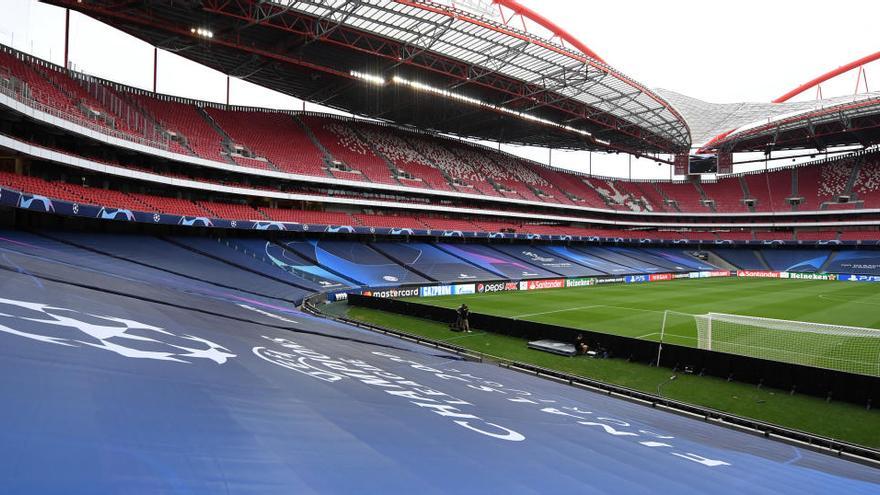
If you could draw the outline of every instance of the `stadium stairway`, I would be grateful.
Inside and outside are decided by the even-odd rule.
[[[766,264],[757,258],[753,249],[717,248],[712,252],[728,263],[740,269],[754,270],[767,269]]]
[[[707,258],[709,263],[718,267],[722,269],[727,270],[735,271],[740,268],[724,259],[713,251],[707,249]]]
[[[398,177],[397,168],[388,156],[380,150],[372,140],[366,138],[357,126],[350,126],[351,131],[368,147],[374,155],[382,161],[387,168],[388,175],[395,184],[404,185]]]
[[[853,161],[851,174],[848,180],[843,194],[852,199],[854,196],[854,187],[858,178],[861,168],[865,158],[861,157]]]
[[[205,108],[201,106],[196,107],[197,112],[201,117],[221,138],[221,145],[224,149],[225,153],[220,153],[226,162],[238,165],[233,156],[228,153],[235,141],[222,128],[216,120],[207,112]],[[270,165],[274,171],[279,170],[274,165]]]
[[[772,270],[772,269],[760,250],[753,250],[755,256],[764,267],[764,268],[768,270]]]
[[[659,192],[664,202],[662,207],[667,210],[671,209],[676,212],[681,212],[677,202],[672,200],[666,192],[660,185],[656,183],[652,183],[651,185],[655,190]]]
[[[706,201],[715,198],[709,198],[704,189],[700,181],[694,181],[694,187],[697,189],[702,200]],[[704,203],[711,212],[715,213],[717,212],[716,208],[716,204],[713,199],[713,202],[708,202]]]
[[[266,262],[242,253],[240,255],[218,239],[188,236],[180,236],[178,237],[162,237],[161,239],[172,244],[238,269],[282,283],[292,285],[306,291],[314,291],[315,287],[293,280],[289,274]]]
[[[822,265],[817,271],[824,274],[833,263],[838,254],[838,251],[831,251],[830,254]]]
[[[284,250],[291,252],[300,257],[322,268],[333,275],[349,282],[353,287],[362,286],[361,282],[356,280],[333,268],[321,263],[317,256],[307,251],[293,249],[293,247],[284,241],[273,242]]]
[[[319,141],[310,127],[306,125],[306,123],[296,115],[290,115],[291,119],[293,119],[297,126],[303,130],[305,134],[314,146],[321,151],[326,162],[333,162],[335,159],[327,148]],[[328,177],[333,177],[332,173],[326,167],[322,167],[324,174]]]
[[[748,184],[744,176],[737,177],[737,179],[741,188],[743,196],[742,195],[743,199],[749,199],[753,198],[749,190]],[[755,206],[752,204],[747,206],[749,212],[755,212]]]
[[[282,283],[257,274],[202,255],[158,238],[144,235],[91,235],[73,232],[41,232],[40,234],[53,240],[89,251],[205,283],[212,284],[220,288],[235,290],[281,301],[299,303],[309,293],[300,287],[287,283]]]

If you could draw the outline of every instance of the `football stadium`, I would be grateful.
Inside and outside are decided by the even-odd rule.
[[[791,42],[783,33],[736,24],[739,12],[707,38],[704,19],[690,21],[695,47],[672,46],[689,35],[648,21],[658,9],[669,17],[694,15],[686,5],[616,5],[504,0],[4,0],[0,6],[0,386],[0,493],[34,493],[279,493],[880,493],[880,92],[872,90],[880,53],[860,41],[880,7],[860,5],[864,19],[849,18],[836,32],[798,31],[798,40],[853,37],[800,56],[783,48],[750,63],[746,51]],[[709,87],[712,79],[743,79],[742,92]],[[721,38],[730,31],[743,53],[725,53]],[[818,22],[804,11],[790,15],[792,26]],[[713,55],[695,65],[674,65],[697,52]]]

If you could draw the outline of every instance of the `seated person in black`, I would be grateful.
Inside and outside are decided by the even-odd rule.
[[[586,355],[589,350],[589,346],[583,336],[584,335],[579,333],[576,337],[574,344],[576,355]]]

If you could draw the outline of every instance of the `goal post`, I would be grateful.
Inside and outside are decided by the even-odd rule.
[[[695,338],[695,330],[694,314],[675,311],[673,310],[664,310],[660,322],[659,332],[647,335],[651,337],[659,335],[659,339],[656,362],[658,366],[661,361],[663,346],[668,343],[693,347]]]
[[[701,315],[693,315],[697,332],[697,348],[763,359],[843,371],[851,373],[880,377],[880,330],[868,328],[826,324],[719,313],[709,313]]]

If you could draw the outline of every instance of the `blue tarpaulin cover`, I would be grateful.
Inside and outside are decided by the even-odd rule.
[[[275,299],[248,296],[174,275],[162,280],[150,268],[107,256],[100,271],[94,253],[77,268],[75,250],[62,251],[3,235],[0,248],[0,492],[12,494],[53,493],[195,494],[300,493],[767,493],[879,493],[880,471],[863,465],[486,364],[475,363],[400,340],[299,313]]]

